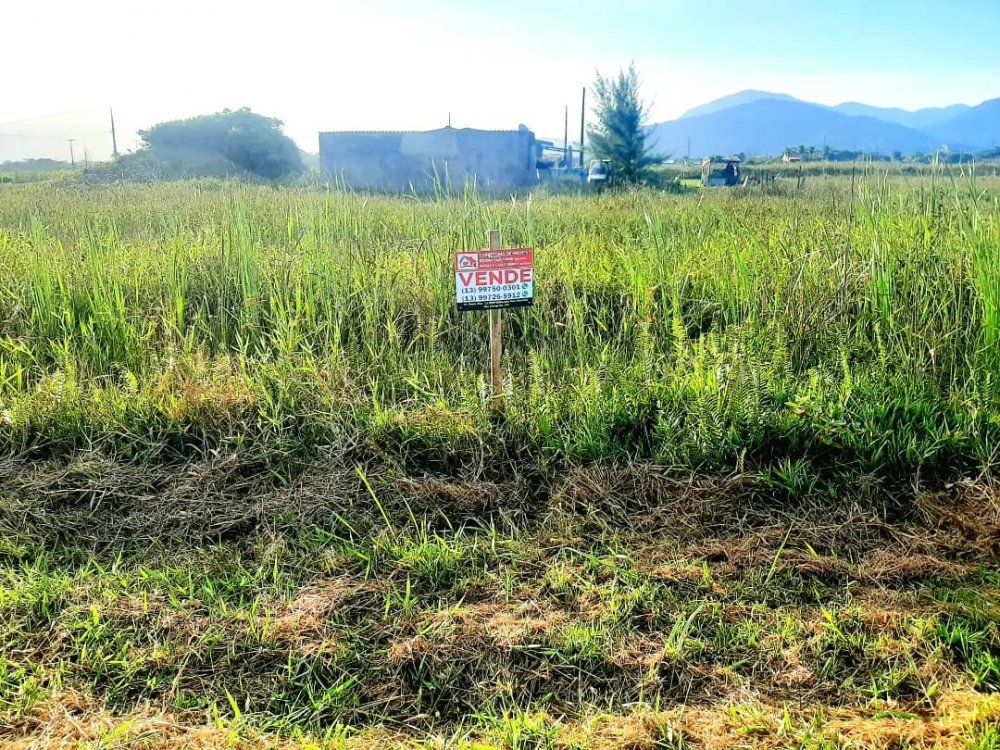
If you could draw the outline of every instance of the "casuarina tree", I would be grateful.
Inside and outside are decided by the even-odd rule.
[[[626,69],[620,70],[617,76],[604,76],[598,71],[592,90],[595,104],[593,110],[598,122],[588,132],[590,150],[595,158],[610,161],[612,173],[618,180],[627,183],[642,182],[648,175],[650,166],[660,160],[646,144],[647,108],[640,95],[640,79],[633,63]]]

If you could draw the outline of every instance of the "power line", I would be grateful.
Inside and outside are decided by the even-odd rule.
[[[1,133],[0,133],[0,136],[4,137],[25,138],[37,138],[60,139],[65,140],[69,135],[64,133],[48,135],[36,134]],[[75,131],[76,136],[89,136],[106,135],[105,131],[99,131],[93,130],[91,131]]]
[[[0,122],[0,127],[4,127],[17,124],[31,122],[35,122],[54,118],[72,114],[85,113],[92,115],[97,115],[100,110],[84,108],[76,108],[59,112],[42,115],[35,117],[23,118],[10,121]]]

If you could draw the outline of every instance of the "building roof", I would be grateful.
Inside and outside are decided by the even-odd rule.
[[[353,130],[331,131],[321,131],[319,135],[395,135],[436,133],[449,131],[458,132],[491,133],[508,133],[512,134],[524,131],[531,132],[526,126],[520,125],[518,129],[504,129],[488,130],[472,128],[454,128],[450,126],[428,130]]]

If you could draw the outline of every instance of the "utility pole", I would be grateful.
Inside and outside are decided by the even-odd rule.
[[[580,134],[580,150],[579,165],[581,169],[584,167],[584,150],[585,128],[585,118],[586,96],[586,87],[584,86],[582,90],[581,115]]]
[[[115,125],[113,112],[113,108],[109,108],[110,113],[111,127],[111,132],[113,147],[112,157],[117,159],[119,154],[118,154]]]
[[[566,105],[565,110],[564,133],[564,157],[563,161],[565,166],[568,167],[572,164],[572,159],[568,143],[568,105]]]
[[[71,138],[67,140],[70,146],[71,162],[71,167],[75,166],[75,160],[73,148],[73,144],[75,140]]]

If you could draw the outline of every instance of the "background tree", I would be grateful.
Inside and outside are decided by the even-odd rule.
[[[598,122],[588,132],[590,149],[594,158],[610,160],[612,174],[618,179],[627,183],[639,182],[648,177],[649,167],[661,159],[646,144],[647,107],[640,97],[640,80],[633,63],[613,77],[606,77],[598,72],[592,88],[594,104],[593,110]]]
[[[227,109],[219,113],[160,123],[138,133],[156,156],[195,155],[224,158],[240,169],[268,179],[276,179],[301,172],[304,168],[298,148],[281,130],[282,124],[280,120],[255,113],[246,108],[233,111]]]

